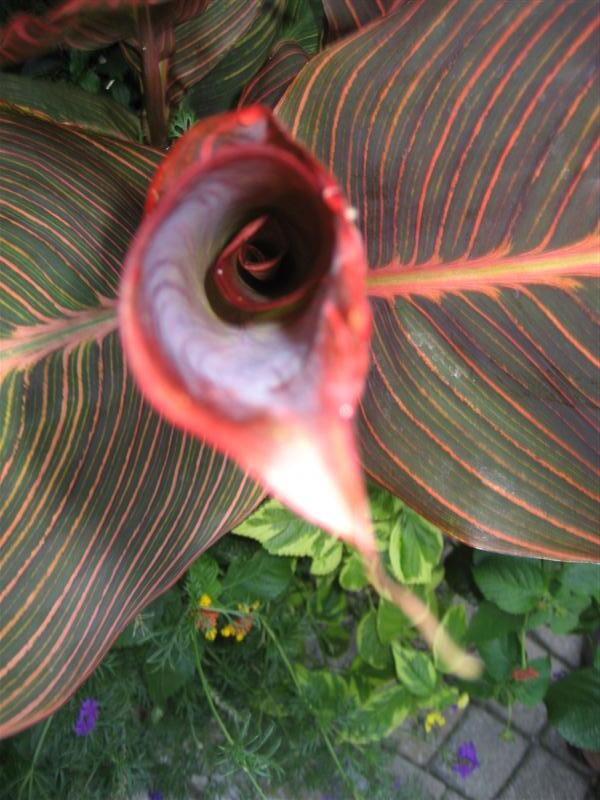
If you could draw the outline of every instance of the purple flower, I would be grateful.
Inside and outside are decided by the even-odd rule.
[[[564,669],[559,669],[557,670],[552,672],[552,678],[555,682],[556,681],[560,680],[567,676],[568,672]]]
[[[163,795],[161,791],[157,790],[151,790],[148,794],[148,800],[163,800]]]
[[[90,698],[86,698],[81,703],[78,716],[74,726],[74,731],[77,736],[86,736],[94,730],[97,723],[99,711],[99,704],[97,700]]]
[[[403,779],[400,777],[396,777],[396,778],[393,783],[392,788],[395,790],[399,790],[402,788],[403,784]]]
[[[472,741],[464,742],[458,746],[456,761],[451,770],[459,775],[462,779],[466,779],[474,770],[480,767],[477,755],[475,744]]]

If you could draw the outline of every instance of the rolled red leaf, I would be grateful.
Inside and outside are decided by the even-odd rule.
[[[120,325],[125,354],[144,396],[171,422],[226,452],[275,495],[306,517],[372,555],[374,548],[352,420],[367,372],[370,311],[365,292],[366,261],[361,239],[352,221],[354,216],[334,180],[309,153],[292,140],[266,109],[257,106],[202,121],[178,142],[156,175],[147,197],[146,216],[127,258],[121,286]]]

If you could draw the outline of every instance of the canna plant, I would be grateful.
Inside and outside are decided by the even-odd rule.
[[[0,75],[0,202],[2,206],[2,418],[0,732],[8,736],[47,716],[76,690],[134,614],[169,587],[214,539],[241,522],[269,491],[376,562],[359,462],[369,476],[450,535],[480,549],[570,561],[598,561],[598,124],[596,47],[599,19],[594,0],[507,3],[501,0],[381,2],[134,2],[67,0],[40,17],[17,16],[0,31],[0,58],[5,66],[38,56],[55,46],[94,47],[118,40],[146,90],[143,122],[108,98],[10,73]],[[162,150],[170,107],[183,100],[200,121],[167,154]]]

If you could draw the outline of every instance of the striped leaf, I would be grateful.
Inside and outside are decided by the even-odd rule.
[[[115,139],[96,137],[12,110],[0,109],[0,228],[2,235],[0,310],[0,383],[2,487],[0,493],[0,676],[0,736],[10,735],[42,718],[63,703],[87,677],[125,625],[139,610],[173,583],[210,542],[241,520],[257,502],[259,491],[232,463],[195,439],[176,431],[145,404],[126,368],[116,327],[115,296],[124,255],[140,219],[148,181],[161,157],[154,150]]]
[[[264,63],[272,46],[283,27],[290,0],[221,0],[208,8],[205,14],[177,28],[176,33],[176,45],[170,70],[169,99],[177,103],[185,94],[186,104],[201,117],[226,110],[232,106],[246,84]]]
[[[136,35],[137,29],[135,7],[168,5],[164,12],[172,27],[200,13],[208,0],[63,0],[41,16],[23,13],[15,15],[0,32],[0,64],[17,63],[40,55],[61,45],[82,49],[96,49]]]
[[[239,108],[256,104],[262,104],[270,108],[274,108],[288,86],[308,60],[306,52],[294,42],[285,41],[277,44],[266,63],[248,84],[241,95],[238,105]]]
[[[355,32],[370,22],[383,16],[394,7],[400,5],[408,0],[323,0],[323,5],[327,26],[327,38],[330,42],[339,38]]]
[[[370,376],[362,404],[362,440],[365,466],[370,475],[448,532],[472,545],[500,551],[565,559],[599,559],[598,514],[598,341],[598,169],[597,4],[591,0],[551,0],[541,3],[451,0],[443,4],[417,0],[321,53],[307,64],[278,105],[278,117],[332,170],[358,212],[371,266],[369,289],[375,319]]]
[[[61,81],[34,80],[23,76],[0,72],[0,105],[12,107],[36,116],[94,133],[132,141],[140,141],[142,136],[140,123],[137,117],[118,103],[106,96],[95,95]]]
[[[290,20],[282,33],[282,41],[293,41],[310,56],[319,51],[323,37],[325,23],[323,6],[321,0],[287,0],[290,4]]]
[[[175,33],[175,48],[170,69],[168,90],[170,100],[175,103],[180,101],[186,91],[198,83],[216,67],[236,44],[250,29],[260,14],[262,0],[220,0],[211,3],[203,14],[179,26]]]

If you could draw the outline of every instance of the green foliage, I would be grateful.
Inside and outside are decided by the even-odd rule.
[[[414,512],[405,508],[391,531],[389,546],[389,554],[392,571],[399,581],[406,584],[422,584],[431,582],[434,568],[438,563],[442,553],[443,545],[442,535],[439,530]]]
[[[597,664],[593,668],[576,670],[550,687],[545,699],[549,718],[564,738],[574,746],[595,751],[600,751],[600,716],[597,711],[600,706],[600,670]]]
[[[513,614],[524,613],[532,610],[536,605],[545,588],[544,575],[540,561],[534,560],[521,559],[517,561],[511,556],[486,556],[478,561],[474,568],[474,577],[477,584],[486,599],[495,603],[500,609]]]
[[[329,567],[318,569],[314,574],[326,574],[334,570],[339,564],[342,553],[342,545],[325,532],[293,514],[278,501],[271,499],[265,502],[254,514],[238,526],[234,531],[237,535],[250,538],[261,543],[267,552],[279,556],[297,556],[308,557],[321,564]]]
[[[169,138],[173,140],[177,139],[184,135],[197,121],[195,113],[190,109],[184,100],[172,111],[169,121]]]
[[[267,501],[242,525],[194,563],[185,579],[136,617],[77,696],[50,719],[1,745],[3,798],[126,798],[154,787],[170,798],[185,797],[193,776],[202,776],[202,798],[219,797],[224,785],[236,787],[243,797],[294,785],[358,798],[367,780],[370,798],[393,797],[377,743],[410,717],[420,726],[432,710],[443,712],[468,694],[532,706],[545,701],[550,718],[569,742],[579,746],[598,747],[599,730],[594,711],[600,699],[599,663],[552,684],[548,657],[529,661],[524,638],[536,621],[568,620],[569,630],[591,630],[599,621],[597,567],[554,564],[482,554],[464,560],[461,546],[449,552],[446,564],[465,563],[475,580],[460,580],[459,585],[471,603],[479,589],[484,595],[469,623],[464,602],[443,576],[440,533],[383,490],[369,490],[379,545],[391,572],[402,571],[417,595],[438,615],[444,628],[458,643],[477,648],[486,670],[478,682],[462,686],[449,673],[435,642],[430,652],[410,620],[369,586],[359,557],[274,501]],[[97,728],[87,737],[75,737],[73,727],[82,698],[95,697],[101,705]]]
[[[392,648],[397,676],[401,683],[408,689],[410,693],[419,697],[429,697],[433,692],[437,683],[437,675],[431,658],[429,654],[401,644],[394,641]]]
[[[258,780],[275,788],[282,779],[304,785],[332,772],[332,761],[369,778],[369,796],[388,796],[384,778],[378,777],[376,753],[367,750],[360,758],[351,745],[377,741],[392,731],[408,716],[451,705],[459,694],[437,645],[427,652],[411,620],[370,588],[359,556],[271,500],[235,531],[241,539],[222,542],[195,563],[185,579],[136,618],[118,640],[108,657],[73,700],[47,721],[2,745],[5,766],[0,784],[8,797],[125,797],[158,785],[170,796],[184,796],[194,771],[206,776],[205,797],[218,796],[224,779],[239,781],[243,793]],[[545,699],[551,719],[566,738],[578,746],[598,747],[599,731],[589,712],[599,704],[598,654],[593,669],[577,671],[551,686],[549,659],[528,660],[524,635],[538,626],[547,624],[556,633],[593,630],[599,623],[600,566],[544,564],[538,560],[469,554],[457,547],[444,565],[441,532],[382,489],[369,490],[377,537],[388,571],[425,601],[455,640],[476,647],[485,665],[485,675],[468,691],[509,704],[535,705]],[[246,34],[196,88],[198,103],[205,111],[230,107],[278,40],[296,40],[311,55],[319,49],[324,24],[319,0],[291,0],[287,3],[265,4],[265,21]],[[66,51],[31,60],[22,73],[67,82],[96,95],[106,95],[133,111],[141,108],[139,84],[117,46],[95,51]],[[100,698],[101,718],[94,735],[80,740],[72,734],[79,701],[88,696]],[[170,114],[170,139],[179,138],[197,119],[185,101]],[[46,11],[44,0],[6,0],[0,21],[16,10]],[[456,594],[471,600],[484,598],[468,626],[464,602]]]

